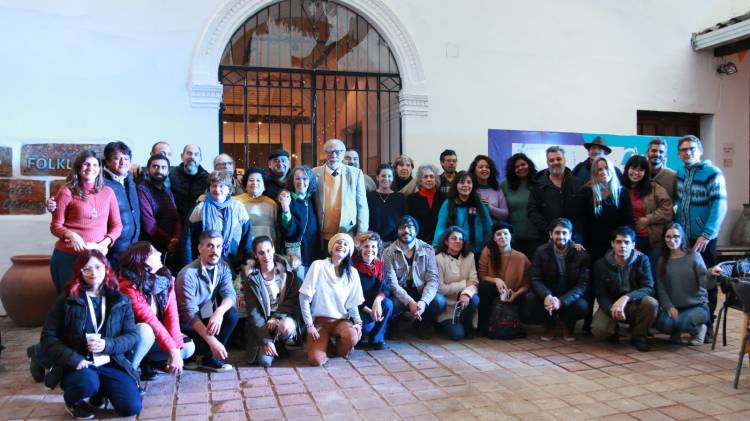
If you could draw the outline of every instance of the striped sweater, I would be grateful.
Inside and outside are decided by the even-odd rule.
[[[691,240],[703,236],[710,240],[718,236],[720,227],[727,211],[727,196],[725,179],[720,169],[713,165],[708,161],[703,161],[698,164],[689,167],[685,165],[677,170],[677,208],[675,220],[684,226],[687,235]]]

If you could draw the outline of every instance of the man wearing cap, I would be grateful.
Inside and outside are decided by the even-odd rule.
[[[347,149],[344,155],[343,162],[346,165],[351,166],[355,168],[361,169],[360,164],[360,159],[358,151],[355,149],[351,148]],[[368,175],[364,173],[365,187],[368,192],[376,190],[376,184],[374,180]]]
[[[605,139],[600,136],[596,136],[591,142],[584,143],[584,147],[587,148],[589,159],[586,160],[576,165],[572,171],[572,174],[580,179],[585,183],[589,183],[591,179],[591,167],[593,162],[596,158],[605,156],[611,154],[612,150],[606,144]],[[619,168],[615,167],[618,178],[622,178],[622,174]]]
[[[394,318],[407,311],[415,320],[414,330],[418,337],[426,337],[428,330],[434,324],[436,317],[445,310],[446,304],[444,296],[438,292],[439,280],[435,255],[433,248],[428,244],[418,239],[419,225],[413,217],[407,215],[400,218],[397,227],[397,240],[385,249],[383,256],[385,271],[385,279],[391,289],[394,300],[394,309],[392,314]]]
[[[283,150],[275,150],[270,153],[268,159],[268,170],[265,175],[264,180],[265,186],[265,190],[263,194],[274,200],[277,200],[279,193],[287,187],[285,187],[290,167],[289,153]]]
[[[334,234],[341,232],[353,236],[367,231],[369,222],[369,211],[367,203],[364,176],[360,169],[345,165],[342,161],[346,148],[343,142],[337,139],[330,139],[324,144],[325,165],[316,167],[312,170],[317,178],[318,188],[314,196],[316,211],[321,230],[322,241],[327,242]]]

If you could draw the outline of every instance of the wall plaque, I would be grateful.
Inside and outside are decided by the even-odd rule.
[[[8,147],[0,147],[0,177],[12,177],[12,148]]]
[[[37,180],[4,179],[0,181],[0,215],[39,215],[45,213],[45,181]]]
[[[55,179],[57,180],[52,180],[50,183],[50,193],[49,197],[56,197],[58,192],[60,188],[66,184],[66,180]]]
[[[52,176],[67,176],[77,155],[82,151],[86,149],[92,149],[96,151],[100,159],[103,158],[103,154],[104,144],[27,144],[21,146],[21,175]]]

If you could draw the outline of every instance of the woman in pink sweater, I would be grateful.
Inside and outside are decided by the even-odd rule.
[[[114,192],[103,184],[99,158],[94,150],[84,150],[75,159],[71,171],[67,177],[66,183],[58,192],[56,198],[57,207],[53,213],[50,228],[52,234],[58,237],[52,257],[50,267],[53,281],[59,295],[67,281],[71,278],[73,266],[77,255],[86,249],[95,249],[107,254],[109,248],[120,235],[122,228],[118,205]]]

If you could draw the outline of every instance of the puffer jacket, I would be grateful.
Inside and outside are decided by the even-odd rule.
[[[60,296],[56,301],[48,316],[41,333],[41,342],[46,357],[57,367],[66,372],[74,371],[79,363],[84,360],[87,353],[85,332],[86,320],[90,318],[87,302],[84,296]],[[138,335],[135,327],[134,316],[129,298],[117,291],[108,291],[103,296],[106,300],[107,315],[103,331],[106,344],[103,353],[109,355],[112,361],[127,373],[139,385],[139,377],[126,357],[125,354],[133,349],[138,340]],[[47,386],[55,387],[57,383]],[[51,373],[57,371],[53,369]]]
[[[270,312],[270,300],[260,268],[256,261],[251,259],[247,261],[244,270],[242,289],[245,297],[247,316],[245,323],[245,331],[246,347],[249,362],[255,362],[260,347],[274,341],[266,327],[267,322],[270,317],[289,317],[293,319],[297,326],[296,336],[300,337],[302,328],[299,295],[301,282],[294,273],[293,267],[278,255],[275,259],[277,273],[281,274],[282,282],[278,298],[278,306],[276,311]]]
[[[110,261],[116,261],[116,258],[130,245],[139,239],[141,227],[140,204],[137,192],[137,188],[131,175],[126,176],[123,184],[113,179],[110,171],[103,171],[104,177],[104,183],[113,190],[117,199],[122,227],[122,231],[120,235],[111,247],[108,254]]]

